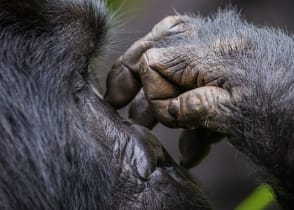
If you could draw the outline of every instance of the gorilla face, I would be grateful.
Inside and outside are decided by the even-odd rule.
[[[94,94],[88,83],[87,70],[90,59],[97,49],[101,50],[107,36],[108,20],[104,7],[100,2],[85,0],[77,1],[41,0],[3,0],[0,4],[0,153],[0,209],[125,209],[209,209],[207,202],[194,182],[185,171],[173,161],[155,137],[146,129],[123,120],[110,106]]]

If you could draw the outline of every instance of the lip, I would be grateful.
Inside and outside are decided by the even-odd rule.
[[[113,171],[110,179],[112,180],[111,204],[111,208],[116,209],[143,209],[149,210],[158,209],[210,209],[207,200],[203,195],[197,184],[189,175],[187,171],[179,166],[170,156],[155,136],[146,128],[131,123],[119,116],[119,114],[103,100],[95,95],[93,91],[89,88],[85,88],[85,90],[81,91],[79,97],[79,105],[80,113],[86,124],[85,125],[94,138],[98,140],[96,143],[106,148],[106,156],[110,158],[109,164]]]
[[[135,197],[136,202],[129,202],[130,207],[123,206],[126,204],[115,204],[115,209],[142,209],[146,210],[163,209],[191,209],[206,210],[211,209],[209,204],[197,184],[188,173],[185,169],[181,167],[174,161],[155,136],[147,129],[137,125],[127,123],[128,128],[130,129],[129,138],[127,141],[121,140],[115,144],[114,151],[113,149],[116,159],[120,164],[119,177],[123,177],[122,180],[128,183],[126,188],[128,189],[132,188],[133,194],[123,188],[118,189],[114,186],[114,193],[115,197],[123,194],[127,194]],[[118,145],[122,146],[123,143],[127,149],[118,149]],[[121,207],[117,208],[117,206],[124,205]],[[119,179],[117,183],[121,183]]]
[[[177,165],[177,163],[173,160],[169,154],[165,149],[157,138],[147,129],[141,126],[134,124],[127,124],[132,131],[132,137],[127,144],[131,145],[129,151],[125,151],[124,158],[125,156],[128,160],[124,162],[133,164],[133,167],[128,167],[134,169],[139,174],[141,179],[146,180],[151,176],[152,176],[159,171],[163,169],[177,179],[181,176],[193,181],[189,176],[186,170]],[[179,169],[181,170],[176,170],[176,168]]]
[[[141,200],[141,204],[131,202],[129,207],[120,207],[123,209],[144,209],[148,210],[159,209],[193,209],[204,210],[211,209],[209,204],[197,184],[192,178],[187,171],[176,163],[165,149],[160,142],[152,133],[149,129],[129,122],[123,119],[116,113],[114,114],[121,120],[117,121],[123,125],[121,132],[123,133],[120,137],[126,134],[125,138],[117,138],[113,147],[114,161],[119,162],[119,177],[123,177],[123,182],[133,183],[132,187],[134,191],[133,196]],[[114,188],[115,195],[119,195],[129,193],[124,191],[124,186],[120,189]],[[149,204],[154,202],[154,198],[157,199],[158,204],[153,206]],[[123,205],[121,204],[115,204],[115,209],[117,209],[117,205]],[[144,201],[148,205],[144,205]]]

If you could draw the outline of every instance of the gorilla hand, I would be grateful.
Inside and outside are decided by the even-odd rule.
[[[108,77],[107,84],[107,92],[105,98],[110,104],[116,108],[120,108],[130,102],[134,97],[142,86],[144,90],[140,92],[132,103],[129,110],[130,117],[134,122],[152,128],[158,121],[170,127],[196,128],[199,126],[204,126],[218,130],[224,130],[224,124],[221,120],[225,121],[228,110],[224,108],[225,103],[231,101],[231,95],[230,90],[225,89],[224,74],[220,73],[221,69],[217,69],[217,65],[214,69],[202,68],[206,63],[206,56],[201,57],[202,50],[196,45],[194,46],[187,42],[194,40],[198,29],[194,19],[186,16],[171,16],[166,18],[155,26],[152,31],[143,38],[132,45],[119,59],[113,67]],[[202,127],[202,128],[190,131],[184,131],[180,139],[180,150],[183,156],[181,162],[184,167],[188,168],[192,167],[202,159],[208,151],[211,143],[218,141],[224,136],[208,130]]]
[[[247,155],[269,175],[267,182],[272,185],[279,201],[285,209],[293,205],[294,195],[293,188],[294,158],[293,154],[294,146],[293,142],[294,132],[294,91],[293,57],[294,43],[293,38],[279,31],[268,28],[258,28],[241,20],[235,12],[231,11],[219,12],[215,17],[209,18],[178,16],[172,18],[178,23],[172,33],[165,23],[160,23],[156,26],[164,30],[159,33],[152,33],[156,39],[152,40],[152,44],[138,54],[134,49],[137,67],[129,66],[130,76],[123,78],[114,72],[110,75],[108,84],[112,85],[121,84],[129,78],[134,78],[137,82],[137,90],[127,94],[128,100],[119,100],[123,106],[133,98],[142,85],[147,101],[143,97],[135,102],[138,108],[132,108],[131,114],[137,116],[131,118],[138,119],[141,113],[146,113],[141,116],[144,120],[147,112],[153,111],[158,121],[170,127],[196,128],[194,135],[184,135],[184,139],[191,138],[206,138],[196,142],[215,142],[215,135],[212,135],[212,141],[208,140],[207,129],[227,135],[230,142],[238,149]],[[202,144],[194,145],[183,142],[181,152],[190,154],[190,158],[194,158],[192,153],[202,147],[202,151],[207,151],[207,147]],[[114,100],[110,95],[120,95],[121,90],[116,92],[109,90],[106,97],[111,104]],[[190,166],[196,161],[184,161],[186,165]],[[144,49],[140,44],[134,44],[135,48]],[[179,33],[174,33],[180,28]],[[129,56],[130,51],[126,51]],[[113,86],[108,89],[113,90]]]
[[[147,97],[148,101],[139,93],[138,99],[134,100],[136,105],[132,105],[130,111],[131,118],[140,119],[147,119],[145,125],[151,128],[156,122],[150,119],[151,113],[149,105],[160,122],[170,127],[195,128],[201,126],[227,134],[227,122],[231,110],[227,108],[238,101],[240,97],[240,88],[236,79],[244,73],[236,68],[233,64],[224,66],[224,59],[218,55],[221,51],[228,50],[233,53],[234,49],[229,47],[236,46],[239,51],[242,44],[246,47],[242,41],[243,40],[227,42],[227,46],[221,45],[218,40],[214,40],[208,43],[201,43],[205,37],[199,35],[200,30],[197,23],[200,20],[185,16],[171,16],[166,18],[155,26],[152,31],[143,38],[135,43],[122,55],[114,66],[108,77],[107,84],[107,92],[105,98],[110,104],[116,108],[120,108],[129,103],[143,86],[144,92]],[[141,124],[145,124],[141,120]]]

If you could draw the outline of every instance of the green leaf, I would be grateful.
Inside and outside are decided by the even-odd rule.
[[[263,184],[261,185],[255,189],[255,191],[248,196],[235,210],[264,210],[268,207],[274,202],[275,202],[275,196],[272,189],[269,185],[265,184]]]

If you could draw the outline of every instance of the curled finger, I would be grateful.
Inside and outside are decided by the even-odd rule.
[[[157,123],[158,122],[156,118],[155,114],[150,106],[150,105],[142,89],[131,103],[129,109],[129,119],[133,122],[137,124],[141,125],[150,129],[152,129]]]

